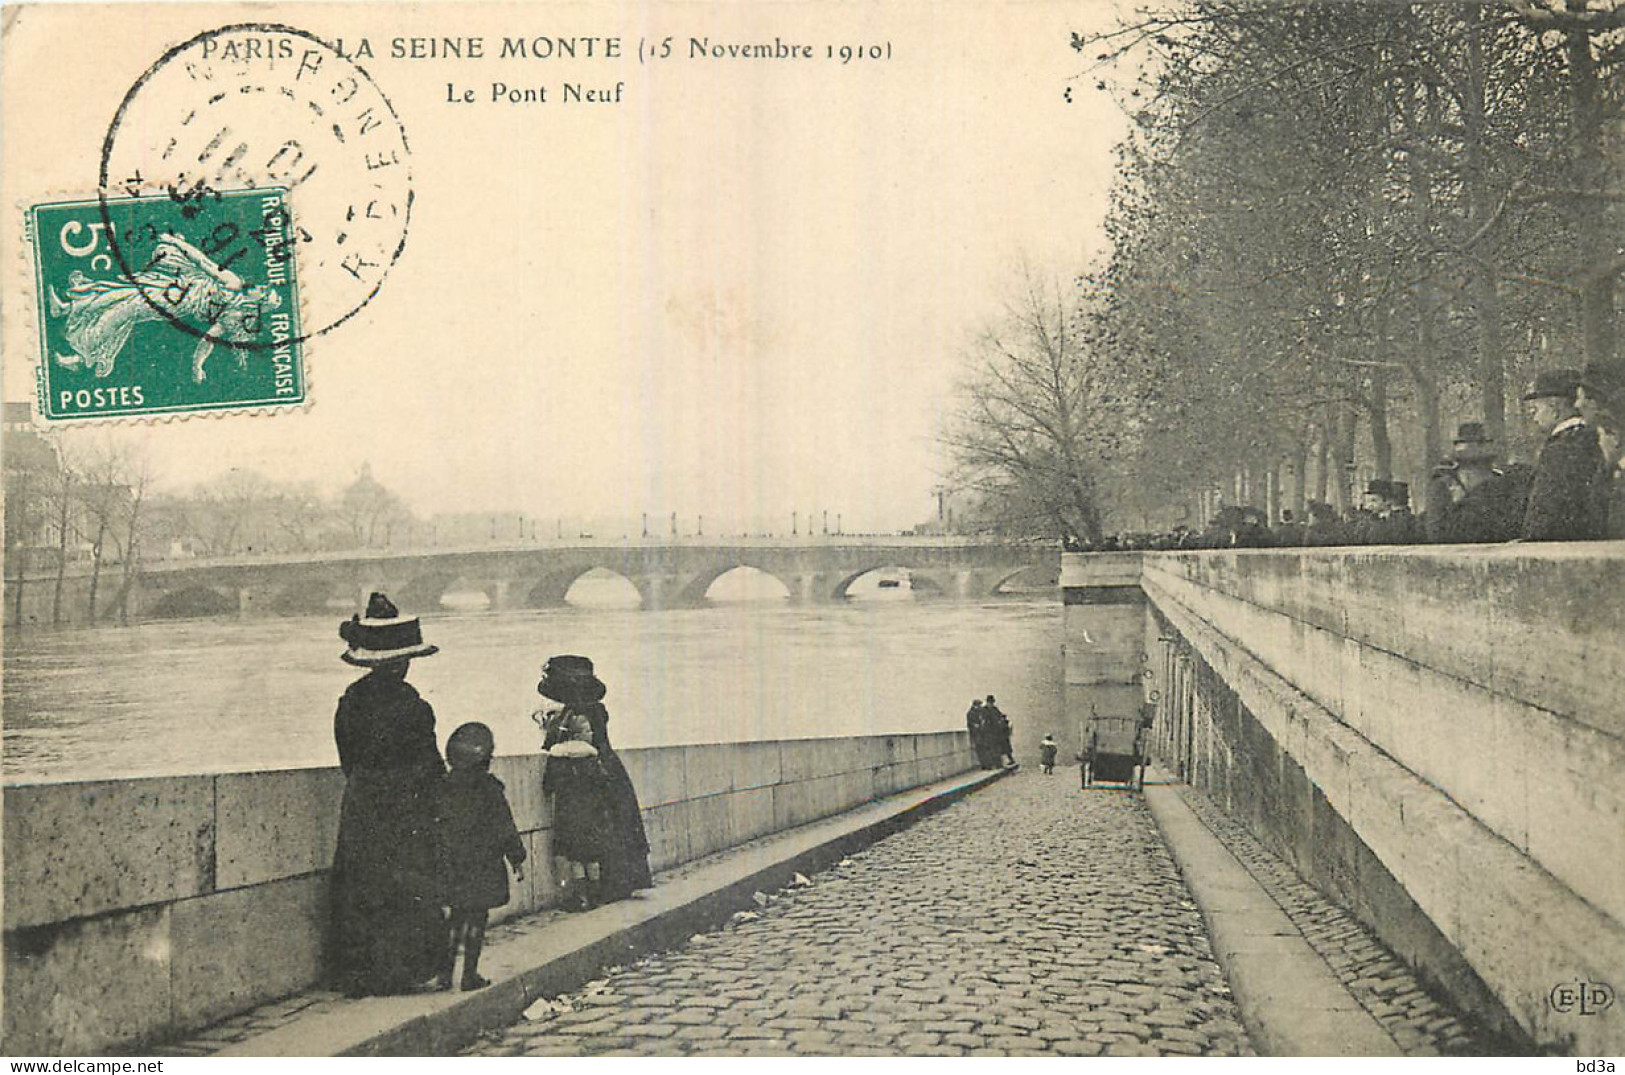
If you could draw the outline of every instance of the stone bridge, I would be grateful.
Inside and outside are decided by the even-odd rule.
[[[492,610],[562,606],[574,581],[598,568],[623,576],[637,588],[644,609],[703,606],[712,583],[740,566],[753,568],[779,579],[795,602],[840,602],[856,579],[878,569],[906,569],[916,594],[976,599],[991,597],[1019,575],[1027,585],[1055,585],[1059,571],[1060,553],[1051,545],[978,539],[894,537],[613,542],[588,540],[523,546],[354,553],[212,561],[164,561],[146,565],[130,595],[128,613],[132,620],[203,614],[295,614],[327,611],[336,602],[363,604],[370,590],[384,590],[406,609],[434,609],[449,592],[483,591]],[[29,579],[24,621],[48,622],[54,579]],[[64,606],[82,620],[84,579],[72,578]],[[103,577],[103,618],[117,586]],[[7,595],[8,621],[16,603]]]

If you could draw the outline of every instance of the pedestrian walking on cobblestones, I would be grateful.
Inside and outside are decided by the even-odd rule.
[[[1040,744],[1040,761],[1043,775],[1053,775],[1058,749],[1058,745],[1052,734],[1046,734]]]
[[[439,804],[441,865],[445,898],[449,911],[445,958],[437,983],[442,990],[450,989],[457,953],[463,951],[462,991],[475,990],[490,984],[478,971],[489,911],[509,902],[508,868],[511,864],[515,879],[523,881],[526,851],[518,834],[502,782],[488,771],[495,744],[489,726],[473,721],[457,728],[447,740],[446,755],[451,771],[443,781]]]
[[[626,769],[611,746],[607,735],[608,713],[602,702],[608,688],[595,676],[592,663],[586,656],[564,655],[552,657],[544,665],[537,692],[559,704],[532,715],[544,732],[543,750],[548,754],[543,786],[553,802],[553,847],[566,908],[582,910],[627,897],[653,884],[648,864],[648,845],[636,793]]]
[[[437,863],[434,818],[436,790],[445,770],[435,736],[433,710],[405,680],[411,659],[436,654],[437,647],[423,644],[419,619],[403,616],[384,594],[373,593],[364,614],[341,624],[339,634],[349,647],[341,659],[369,672],[344,691],[335,714],[334,735],[341,768],[346,778],[330,884],[331,969],[337,988],[353,996],[398,993],[423,985],[436,975],[442,960],[444,929]]]

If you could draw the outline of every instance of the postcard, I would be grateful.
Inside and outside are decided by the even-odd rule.
[[[1620,724],[1572,653],[1619,639],[1607,502],[1616,484],[1617,156],[1607,149],[1620,20],[1597,5],[959,3],[272,3],[9,4],[0,8],[0,392],[4,399],[4,1042],[13,1056],[921,1056],[1607,1053],[1621,1038]],[[1596,604],[1588,627],[1525,588],[1555,579]],[[1591,485],[1565,502],[1542,482],[1566,451]],[[1543,806],[1511,754],[1562,776]],[[1490,904],[1545,908],[1544,926],[1516,928]]]

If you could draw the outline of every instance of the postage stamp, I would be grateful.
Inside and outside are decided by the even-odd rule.
[[[38,204],[30,212],[42,348],[39,372],[40,413],[50,421],[303,405],[306,395],[299,288],[292,221],[283,188]]]

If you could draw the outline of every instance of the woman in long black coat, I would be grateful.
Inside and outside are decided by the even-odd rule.
[[[564,862],[565,904],[580,909],[624,898],[653,884],[648,862],[649,847],[635,790],[628,773],[608,740],[608,710],[601,704],[607,688],[595,675],[590,659],[565,654],[547,660],[537,692],[561,705],[537,714],[544,732],[543,749],[549,753],[543,787],[551,795],[553,806],[553,854]],[[590,753],[573,747],[590,746]]]
[[[434,711],[405,680],[411,658],[432,655],[438,648],[423,644],[417,618],[402,617],[383,594],[372,594],[365,617],[355,617],[340,626],[340,636],[350,645],[342,660],[370,671],[344,691],[335,716],[335,741],[346,780],[330,887],[332,913],[330,959],[336,987],[353,996],[396,993],[410,990],[436,975],[443,957],[445,928],[437,876],[435,813],[438,783],[446,770],[436,742]]]

